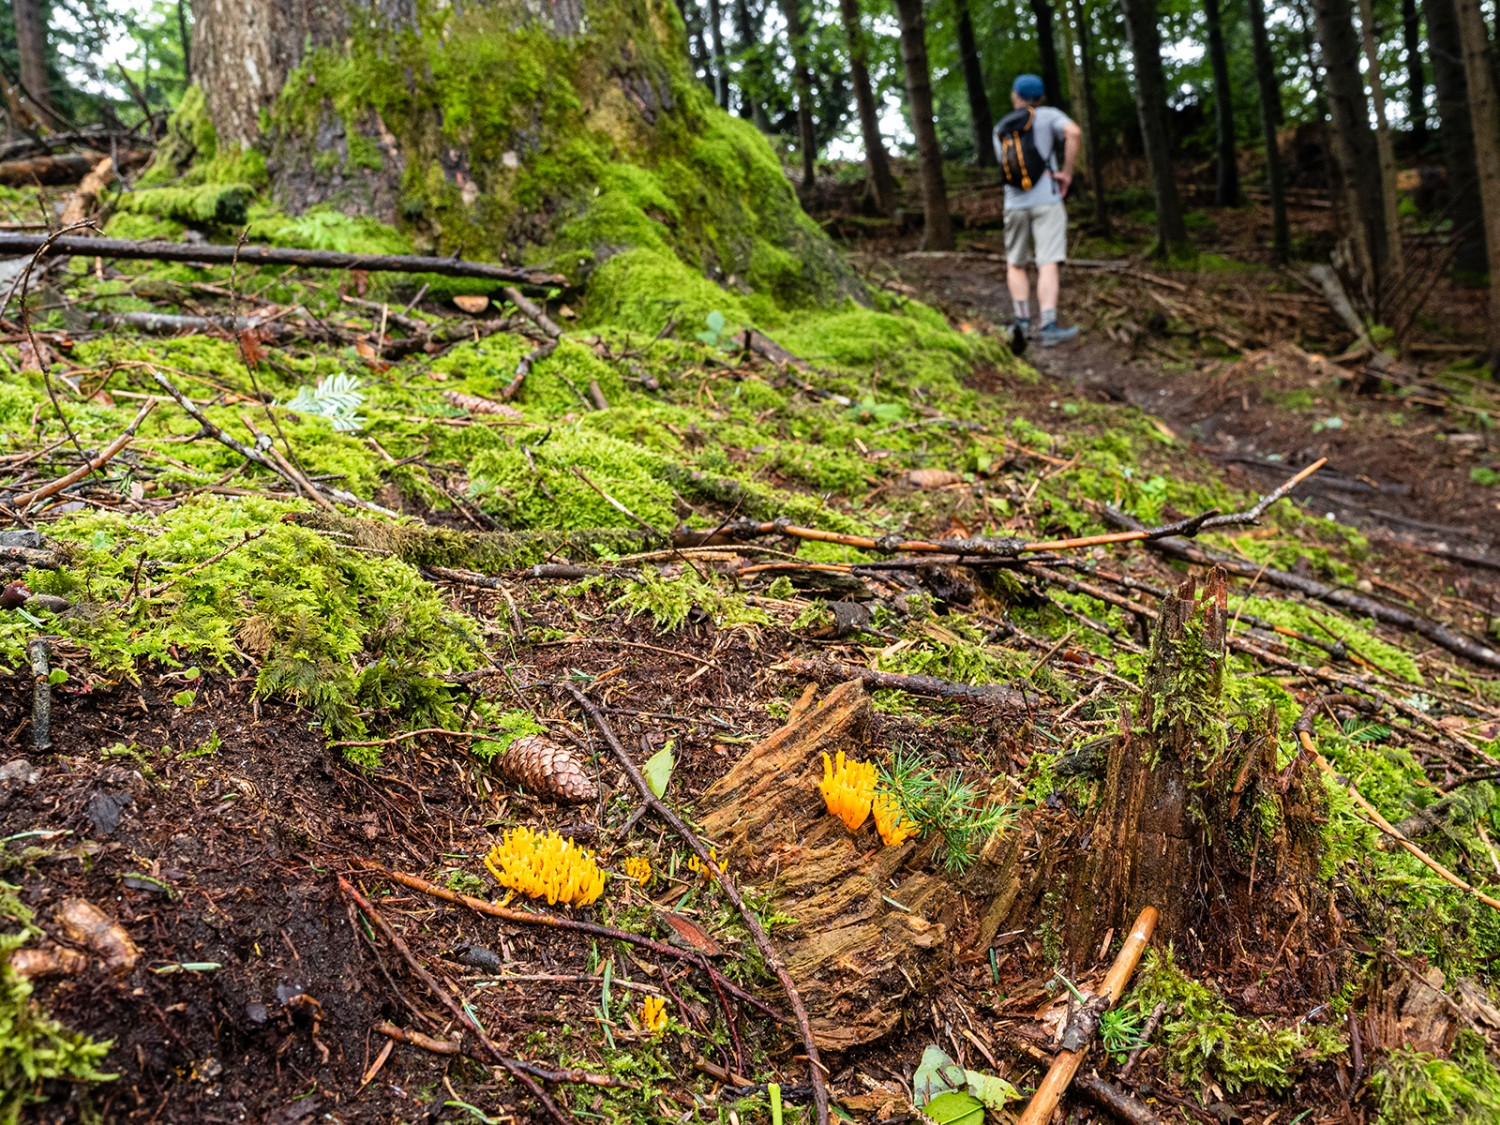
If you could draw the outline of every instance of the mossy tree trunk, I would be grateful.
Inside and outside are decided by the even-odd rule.
[[[1244,735],[1231,732],[1223,695],[1227,617],[1227,576],[1216,567],[1201,585],[1188,578],[1161,607],[1136,723],[1127,723],[1108,761],[1102,798],[1088,844],[1073,863],[1060,927],[1073,965],[1091,965],[1110,932],[1120,935],[1145,905],[1160,910],[1159,936],[1194,961],[1231,948],[1241,934],[1264,933],[1294,900],[1298,918],[1307,916],[1316,893],[1317,781],[1300,760],[1279,774],[1274,714],[1254,723]]]

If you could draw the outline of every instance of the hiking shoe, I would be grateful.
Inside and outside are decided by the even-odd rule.
[[[1026,349],[1031,333],[1031,320],[1023,318],[1016,318],[1013,323],[1010,334],[1010,349],[1014,355],[1018,357],[1022,355]]]
[[[1081,330],[1076,326],[1062,327],[1054,323],[1042,326],[1036,333],[1036,338],[1041,347],[1052,347],[1078,338]]]

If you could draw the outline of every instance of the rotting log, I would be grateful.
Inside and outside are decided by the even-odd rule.
[[[743,882],[772,890],[773,909],[797,919],[777,934],[777,943],[809,1013],[813,1034],[820,1048],[837,1050],[875,1041],[895,1029],[912,998],[926,994],[943,962],[960,910],[959,886],[970,891],[970,879],[987,866],[983,856],[959,884],[931,868],[931,844],[913,840],[896,847],[882,847],[870,821],[852,835],[836,817],[828,816],[817,786],[822,774],[821,754],[842,750],[864,757],[876,756],[866,745],[872,721],[871,700],[856,680],[836,686],[817,702],[815,686],[807,688],[784,726],[750,749],[702,798],[701,829]]]
[[[1309,762],[1300,757],[1278,772],[1275,712],[1252,717],[1245,732],[1234,731],[1228,720],[1223,693],[1227,624],[1227,574],[1215,567],[1201,584],[1189,577],[1160,607],[1136,722],[1127,721],[1108,758],[1102,797],[1087,847],[1071,863],[1064,898],[1069,911],[1059,922],[1071,966],[1090,965],[1109,933],[1123,933],[1132,918],[1149,904],[1160,909],[1159,934],[1191,962],[1237,955],[1239,937],[1263,946],[1269,934],[1293,925],[1317,926],[1324,894],[1316,875],[1322,792]]]
[[[430,256],[408,255],[386,255],[252,245],[241,246],[65,236],[49,239],[48,235],[0,231],[0,256],[30,254],[43,250],[50,256],[94,256],[106,258],[249,266],[273,265],[382,272],[424,273],[538,286],[564,286],[569,283],[562,275],[537,269]]]

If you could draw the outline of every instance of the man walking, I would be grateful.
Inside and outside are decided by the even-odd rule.
[[[1043,105],[1046,90],[1040,77],[1025,73],[1014,80],[1011,97],[1013,109],[994,129],[994,144],[1004,180],[1004,225],[1008,288],[1014,304],[1013,350],[1022,351],[1031,332],[1030,281],[1026,267],[1035,261],[1038,274],[1037,291],[1041,325],[1034,335],[1041,347],[1050,347],[1078,337],[1078,327],[1060,327],[1057,321],[1061,263],[1067,258],[1067,219],[1064,201],[1072,181],[1082,138],[1081,128],[1059,109]],[[1063,149],[1060,169],[1056,158],[1059,146]]]

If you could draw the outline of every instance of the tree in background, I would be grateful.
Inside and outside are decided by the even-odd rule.
[[[1497,93],[1493,55],[1488,29],[1478,0],[1453,0],[1460,42],[1462,46],[1473,133],[1474,148],[1479,182],[1479,194],[1485,221],[1487,258],[1489,268],[1488,361],[1492,375],[1500,375],[1500,287],[1496,283],[1500,278],[1500,97]]]
[[[1399,211],[1397,200],[1396,170],[1394,150],[1386,107],[1379,53],[1378,32],[1372,0],[1359,0],[1360,26],[1367,67],[1366,74],[1374,113],[1376,150],[1379,164],[1382,210],[1385,225],[1388,271],[1392,277],[1402,271],[1403,258]]]
[[[26,97],[43,117],[55,119],[56,113],[52,97],[49,73],[49,59],[47,23],[42,0],[12,0],[14,25],[20,84]]]
[[[1063,93],[1056,43],[1053,8],[1049,0],[1029,0],[1035,21],[1035,30],[1040,62],[1040,73],[1046,92],[1048,103],[1066,111],[1069,103]]]
[[[896,205],[896,185],[880,129],[879,113],[869,73],[867,39],[863,24],[859,0],[839,0],[841,18],[849,52],[850,78],[854,93],[865,155],[868,188],[879,211],[884,214],[893,213]]]
[[[1453,225],[1454,241],[1454,277],[1474,283],[1482,279],[1488,269],[1485,217],[1482,210],[1463,51],[1453,0],[1423,0],[1435,89],[1441,147],[1449,181],[1447,216]]]
[[[1076,31],[1079,59],[1078,64],[1080,104],[1086,156],[1094,200],[1094,226],[1102,234],[1109,232],[1109,210],[1104,187],[1101,131],[1094,87],[1094,57],[1091,49],[1092,37],[1085,0],[1071,0],[1072,23]]]
[[[1167,103],[1166,83],[1161,59],[1158,14],[1155,0],[1121,0],[1134,64],[1135,97],[1145,155],[1152,180],[1156,207],[1157,242],[1152,255],[1166,256],[1187,249],[1186,230],[1171,155],[1171,149],[1165,114]]]
[[[1409,131],[1413,141],[1419,151],[1426,148],[1428,138],[1426,95],[1426,82],[1423,63],[1420,18],[1417,0],[1402,0],[1402,23],[1408,87],[1408,101]]]
[[[994,167],[997,162],[993,149],[992,137],[993,120],[968,0],[953,0],[955,12],[955,30],[968,101],[974,137],[976,163],[981,167]]]
[[[1268,188],[1272,213],[1273,236],[1272,241],[1273,261],[1285,264],[1290,254],[1290,238],[1285,193],[1285,179],[1277,133],[1282,116],[1280,84],[1270,45],[1263,0],[1247,0],[1257,79]]]
[[[1220,206],[1237,206],[1241,201],[1234,119],[1232,87],[1222,25],[1220,0],[1204,0],[1208,52],[1213,73],[1217,146],[1216,204]]]
[[[951,250],[954,244],[943,166],[943,159],[933,115],[933,97],[926,41],[926,26],[923,0],[896,0],[900,29],[902,57],[909,115],[916,140],[924,207],[923,247],[929,250]]]

